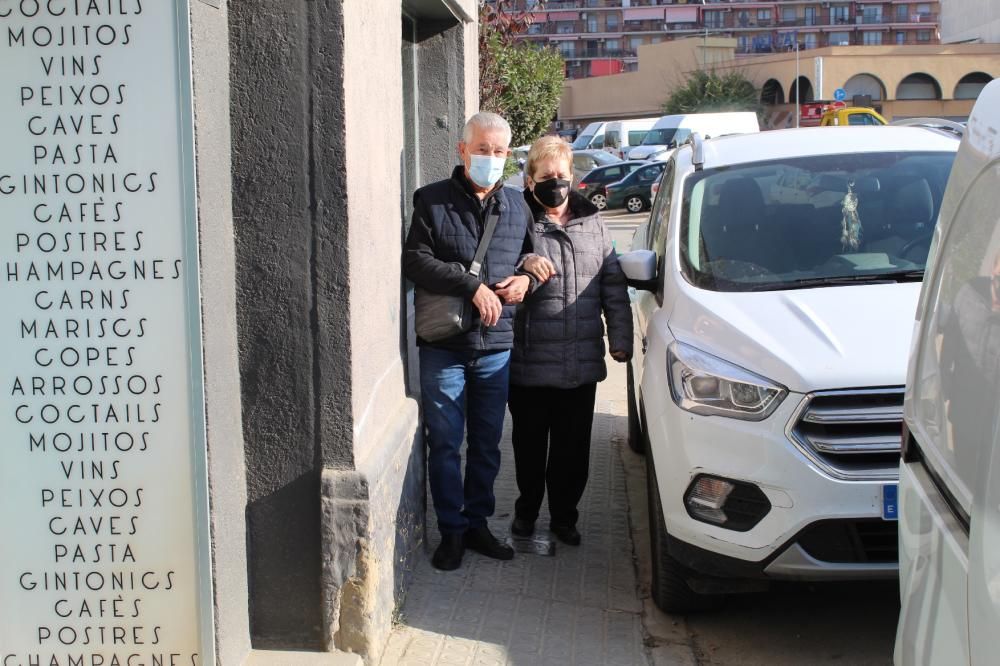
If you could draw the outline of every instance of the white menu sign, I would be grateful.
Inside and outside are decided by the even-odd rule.
[[[0,0],[0,356],[0,598],[0,666],[200,666],[212,662],[204,428],[187,0]]]

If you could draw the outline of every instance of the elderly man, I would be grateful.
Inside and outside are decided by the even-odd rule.
[[[529,211],[520,192],[502,187],[501,180],[512,134],[508,122],[494,113],[478,113],[468,120],[458,149],[463,163],[455,168],[450,178],[419,188],[414,195],[414,212],[403,255],[404,274],[417,285],[432,292],[462,296],[470,300],[478,314],[470,331],[432,342],[418,338],[423,415],[429,451],[428,470],[441,541],[431,561],[438,570],[458,569],[466,548],[495,559],[511,560],[514,551],[494,537],[486,524],[495,507],[493,487],[500,463],[500,446],[508,389],[510,351],[513,343],[512,323],[515,305],[521,301],[534,280],[517,269],[532,249]],[[488,217],[500,215],[479,278],[457,269],[454,262],[471,265]],[[468,447],[464,482],[462,477],[461,448],[467,430]]]

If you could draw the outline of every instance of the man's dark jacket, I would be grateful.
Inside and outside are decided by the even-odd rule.
[[[481,202],[475,195],[461,165],[456,167],[450,178],[420,188],[415,192],[412,222],[403,251],[403,270],[406,277],[416,284],[430,291],[464,297],[469,301],[473,316],[473,326],[469,332],[431,343],[418,338],[418,345],[455,350],[499,351],[511,349],[514,337],[512,324],[516,305],[504,305],[501,318],[494,327],[482,326],[478,311],[470,302],[482,282],[490,286],[518,273],[518,266],[523,257],[532,252],[531,213],[520,191],[512,188],[498,187]],[[499,211],[500,217],[486,256],[480,280],[449,263],[458,261],[467,267],[472,262],[487,218],[493,211]]]

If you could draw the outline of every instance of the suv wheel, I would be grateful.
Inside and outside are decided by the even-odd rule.
[[[644,440],[636,398],[634,386],[634,370],[630,361],[627,365],[627,390],[628,412],[628,443],[631,450],[641,455],[645,454]]]
[[[632,195],[626,199],[625,206],[628,211],[632,213],[637,213],[642,212],[645,208],[645,201],[640,195]]]
[[[691,589],[686,580],[689,570],[668,554],[668,535],[664,521],[659,491],[651,453],[647,452],[646,459],[649,530],[652,578],[651,583],[651,595],[657,607],[668,613],[683,613],[711,608],[718,604],[722,597],[698,594]]]
[[[592,194],[590,198],[591,203],[599,210],[604,210],[607,206],[607,202],[605,194],[600,192],[595,192],[597,193]]]

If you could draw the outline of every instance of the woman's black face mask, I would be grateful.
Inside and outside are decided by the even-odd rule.
[[[533,191],[533,195],[540,204],[550,209],[556,208],[564,203],[568,198],[570,186],[570,181],[556,178],[552,178],[547,180],[536,182]]]

